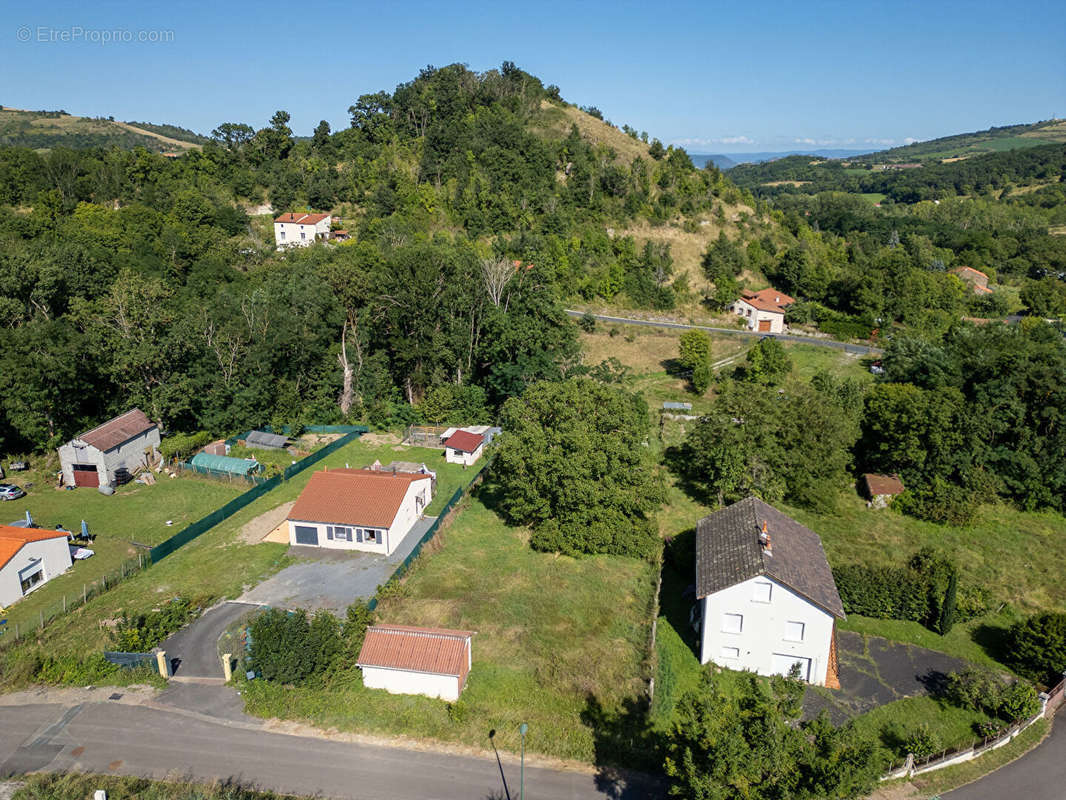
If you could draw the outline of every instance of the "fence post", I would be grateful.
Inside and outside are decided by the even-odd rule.
[[[84,605],[87,601],[87,588],[86,584],[83,583],[83,603]]]
[[[44,622],[44,618],[43,609],[40,609],[39,612],[40,625],[43,629]]]
[[[66,613],[67,609],[67,599],[65,594],[64,592],[63,599],[63,613]]]

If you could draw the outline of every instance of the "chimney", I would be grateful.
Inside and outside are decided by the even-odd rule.
[[[770,535],[768,531],[768,525],[766,520],[764,520],[762,526],[761,532],[759,534],[759,541],[765,554],[768,556],[772,556],[772,543]]]

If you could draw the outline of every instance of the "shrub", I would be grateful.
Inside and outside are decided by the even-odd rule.
[[[266,680],[286,684],[306,684],[328,669],[342,651],[341,628],[339,621],[329,612],[319,609],[309,621],[305,611],[288,612],[272,608],[256,618],[251,625],[251,646],[250,657],[251,669],[259,673]]]
[[[1013,626],[1009,634],[1011,661],[1018,671],[1036,681],[1053,686],[1062,679],[1062,673],[1066,668],[1066,613],[1045,612],[1031,617]]]
[[[185,460],[201,448],[210,443],[213,438],[209,432],[196,432],[189,434],[176,434],[168,437],[160,442],[159,451],[165,460]]]
[[[973,667],[962,672],[952,673],[948,676],[944,692],[945,699],[955,705],[983,713],[1009,723],[1030,718],[1040,710],[1040,702],[1034,687],[1021,681],[1006,681],[1002,676],[988,669]]]
[[[199,609],[186,599],[179,597],[173,599],[160,608],[144,613],[134,614],[124,611],[117,625],[109,631],[109,639],[115,650],[126,652],[147,652],[172,633],[183,627],[195,616]]]
[[[907,751],[911,753],[916,759],[926,759],[942,751],[942,746],[939,738],[935,732],[930,729],[927,723],[923,723],[911,732],[906,739],[904,745]]]
[[[863,339],[869,339],[872,334],[872,329],[870,325],[858,321],[848,320],[826,320],[818,323],[818,327],[820,331],[827,334],[844,338]]]
[[[593,333],[595,330],[597,321],[594,315],[590,312],[585,312],[579,319],[578,324],[583,331],[587,333]]]

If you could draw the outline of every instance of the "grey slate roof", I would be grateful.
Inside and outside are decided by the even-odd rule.
[[[791,589],[838,618],[844,619],[844,611],[819,536],[758,498],[749,497],[700,520],[697,525],[696,544],[696,581],[697,597],[701,598],[760,575],[765,575]],[[772,554],[767,555],[758,540],[765,521],[770,538]]]

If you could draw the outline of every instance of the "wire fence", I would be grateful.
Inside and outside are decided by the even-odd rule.
[[[399,563],[387,581],[392,581],[401,579],[421,552],[424,546],[434,539],[440,530],[450,522],[450,514],[454,509],[480,482],[491,463],[491,458],[482,467],[466,487],[459,488],[442,508],[436,519],[422,536],[405,559]],[[370,610],[375,610],[379,602],[376,594],[368,601],[367,605]]]
[[[195,473],[201,475],[221,479],[230,482],[238,481],[255,485],[261,485],[269,479],[248,473],[244,474],[240,474],[207,467],[189,462],[177,462],[176,467],[182,471]]]
[[[20,620],[0,626],[0,647],[9,646],[34,634],[56,618],[80,607],[92,599],[110,590],[123,581],[147,568],[152,562],[149,554],[140,554],[137,558],[124,561],[117,569],[103,575],[91,582],[83,584],[81,592],[66,592],[52,604],[39,608],[36,619]]]

